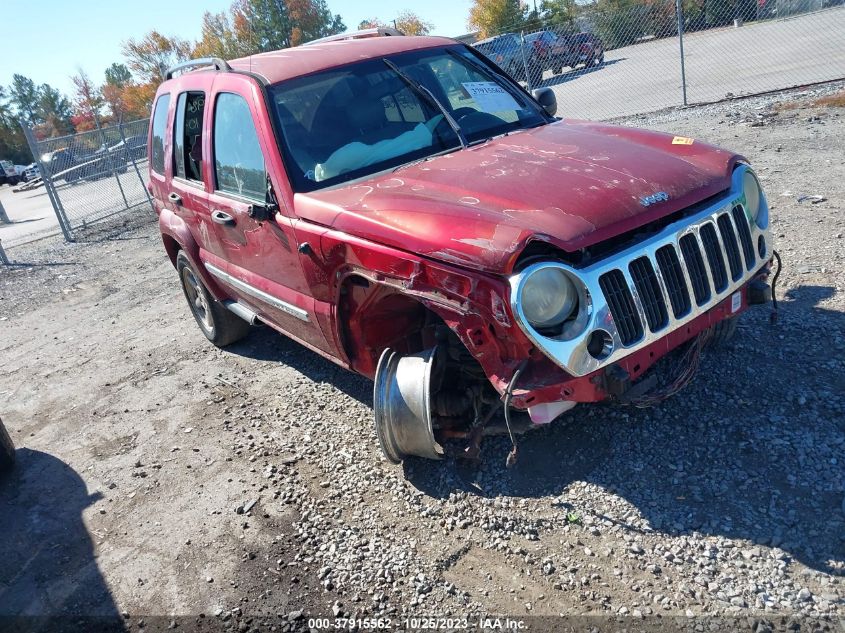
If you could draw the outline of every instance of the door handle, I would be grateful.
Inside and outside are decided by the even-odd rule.
[[[174,192],[171,192],[168,196],[169,201],[177,205],[181,205],[182,203],[182,199],[180,195]]]
[[[211,214],[212,221],[218,224],[231,226],[235,224],[235,220],[233,216],[223,211],[218,210],[214,210]]]

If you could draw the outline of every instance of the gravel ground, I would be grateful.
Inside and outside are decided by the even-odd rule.
[[[779,321],[771,326],[768,306],[743,314],[737,338],[729,347],[707,352],[696,380],[676,397],[650,410],[581,405],[548,427],[522,437],[517,467],[505,469],[508,442],[498,437],[484,443],[482,466],[414,461],[395,467],[381,458],[372,425],[371,384],[264,328],[224,352],[209,345],[194,324],[152,224],[81,243],[39,242],[9,254],[25,264],[0,271],[1,414],[18,447],[19,468],[0,486],[0,554],[0,614],[119,614],[132,626],[151,616],[203,615],[240,631],[271,624],[281,629],[306,627],[308,616],[345,617],[428,615],[476,618],[480,614],[625,616],[624,622],[674,615],[709,630],[696,615],[738,617],[746,630],[765,631],[789,626],[795,616],[837,621],[845,615],[845,425],[845,109],[812,107],[812,100],[843,88],[829,85],[809,91],[651,115],[627,121],[739,149],[754,163],[771,203],[777,246],[786,264],[778,285]]]

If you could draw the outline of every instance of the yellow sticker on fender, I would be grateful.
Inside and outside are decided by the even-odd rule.
[[[675,136],[672,141],[672,145],[691,145],[694,143],[694,139],[686,137]]]

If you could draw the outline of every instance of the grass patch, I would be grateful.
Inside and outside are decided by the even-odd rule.
[[[812,104],[818,107],[845,107],[845,90],[816,100]]]
[[[801,108],[845,108],[845,89],[836,93],[810,101],[799,100],[784,102],[777,104],[774,109],[778,111],[789,111]]]

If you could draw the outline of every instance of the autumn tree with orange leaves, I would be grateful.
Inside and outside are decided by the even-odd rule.
[[[365,20],[360,23],[358,28],[363,29],[385,27],[395,27],[404,34],[408,36],[419,36],[428,35],[434,27],[432,23],[424,20],[411,10],[402,10],[393,21],[383,21],[377,18]]]

